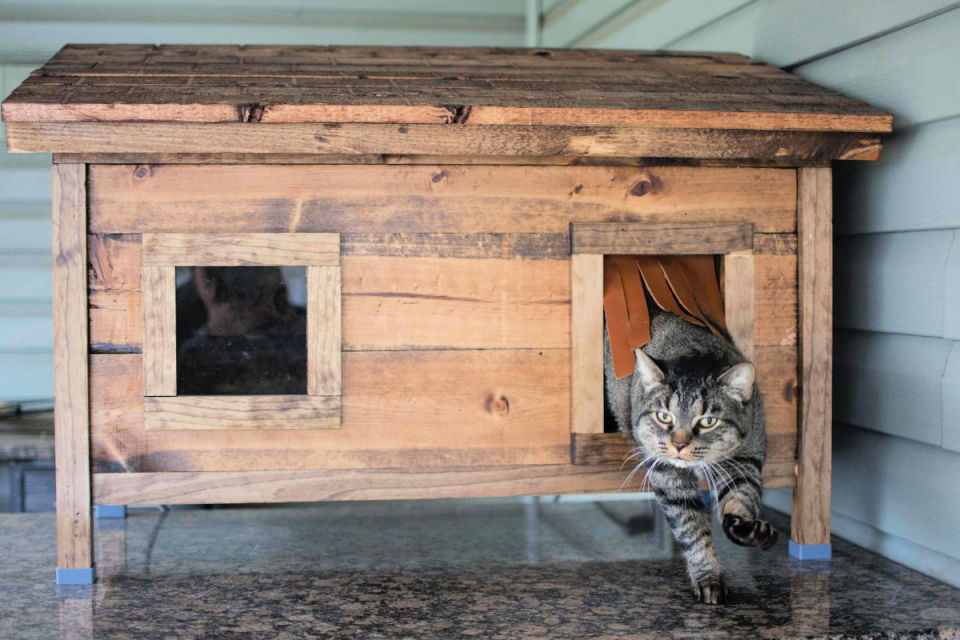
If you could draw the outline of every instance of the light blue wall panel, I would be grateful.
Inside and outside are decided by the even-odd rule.
[[[53,334],[51,305],[47,303],[2,303],[0,307],[0,350],[13,351],[47,352],[50,350],[51,338]]]
[[[22,154],[0,153],[0,203],[7,205],[18,202],[40,202],[49,201],[51,184],[50,154]]]
[[[912,0],[908,2],[862,1],[838,3],[834,0],[804,0],[800,2],[761,2],[762,8],[755,32],[755,56],[780,67],[795,65],[809,59],[826,56],[832,52],[874,39],[886,33],[960,5],[956,0]]]
[[[960,118],[954,118],[896,132],[885,138],[880,160],[876,162],[859,162],[837,163],[835,173],[836,203],[836,232],[842,234],[852,234],[960,227],[960,153]]]
[[[53,398],[53,363],[52,354],[27,352],[8,351],[0,354],[0,401],[27,400],[33,400],[49,398]]]
[[[710,22],[705,22],[670,43],[667,48],[676,50],[693,51],[710,51],[733,52],[753,57],[755,53],[754,48],[754,39],[758,23],[763,13],[765,0],[755,0]]]
[[[957,530],[956,523],[960,522],[960,493],[956,489],[960,484],[960,455],[940,448],[899,438],[885,436],[860,428],[837,425],[834,437],[834,470],[833,485],[835,509],[846,516],[870,524],[883,532],[909,540],[923,541],[921,545],[948,556],[957,557]]]
[[[51,232],[50,209],[48,203],[11,203],[9,204],[0,204],[0,253],[25,253],[29,252],[44,254],[50,253],[51,243]]]
[[[637,1],[632,3],[625,9],[577,40],[577,46],[622,49],[645,49],[650,50],[666,48],[696,29],[735,11],[748,4],[751,0],[712,0],[706,3],[701,0],[672,0],[668,2]]]
[[[268,44],[307,45],[345,44],[473,46],[522,46],[522,35],[512,30],[475,31],[467,24],[458,29],[453,25],[433,29],[414,26],[398,29],[385,25],[363,27],[290,24],[275,24],[145,23],[125,21],[120,16],[108,22],[0,22],[0,56],[12,60],[46,60],[65,43],[93,43],[116,42],[119,34],[124,34],[122,40],[128,43],[151,43],[185,44],[194,43],[223,44]]]
[[[942,380],[953,343],[946,340],[913,336],[841,330],[835,332],[834,420],[938,446],[942,440]]]
[[[546,47],[557,47],[576,46],[583,38],[612,20],[623,21],[617,17],[621,12],[636,4],[636,0],[573,0],[559,3],[552,10],[545,13],[542,28],[542,44]]]
[[[947,260],[956,241],[954,230],[949,230],[875,234],[837,237],[835,241],[835,283],[837,298],[835,325],[841,328],[936,337],[944,337],[945,315],[945,300],[949,298],[952,306],[960,306],[960,289],[945,287]]]
[[[954,340],[960,340],[960,230],[954,230],[954,241],[950,250],[945,267],[944,286],[944,337]]]
[[[797,68],[795,72],[815,82],[834,88],[892,112],[898,128],[960,115],[960,9],[954,9],[935,17]]]
[[[955,341],[949,355],[942,382],[943,410],[943,437],[942,444],[944,448],[960,453],[960,341]]]
[[[0,255],[0,289],[3,301],[27,301],[31,302],[42,301],[47,301],[51,299],[51,274],[50,267],[51,259],[48,253],[38,254],[31,253],[25,254],[6,253]]]

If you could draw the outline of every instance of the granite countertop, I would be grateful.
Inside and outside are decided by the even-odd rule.
[[[731,605],[718,607],[695,604],[686,583],[682,563],[663,520],[646,501],[584,502],[444,500],[208,509],[133,510],[125,521],[99,521],[97,534],[98,584],[93,587],[54,587],[54,522],[52,514],[0,515],[0,589],[0,637],[5,638],[243,638],[727,638],[960,638],[960,591],[843,542],[835,541],[833,561],[798,563],[787,557],[785,535],[773,550],[764,553],[721,542],[720,551],[731,585]],[[784,518],[770,514],[782,531],[788,528]]]

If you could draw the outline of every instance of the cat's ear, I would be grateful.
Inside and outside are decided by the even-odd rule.
[[[746,402],[750,400],[752,396],[755,379],[755,366],[747,361],[739,364],[732,366],[719,376],[718,380],[723,386],[726,392],[734,398],[742,402]]]
[[[644,352],[639,348],[635,350],[636,362],[635,375],[645,389],[649,389],[659,385],[664,382],[665,377],[662,371],[652,359]]]

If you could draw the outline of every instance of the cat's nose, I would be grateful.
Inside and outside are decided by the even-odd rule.
[[[678,453],[684,448],[690,444],[691,440],[690,433],[682,429],[673,433],[671,439],[672,444],[676,447]]]

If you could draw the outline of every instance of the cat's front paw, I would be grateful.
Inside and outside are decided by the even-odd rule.
[[[725,583],[722,577],[708,579],[693,585],[693,590],[694,596],[699,602],[707,604],[726,604],[727,591]]]
[[[769,522],[761,520],[749,521],[732,514],[725,514],[722,524],[724,531],[729,539],[737,545],[757,547],[763,550],[768,550],[775,544],[778,538],[778,532]]]

